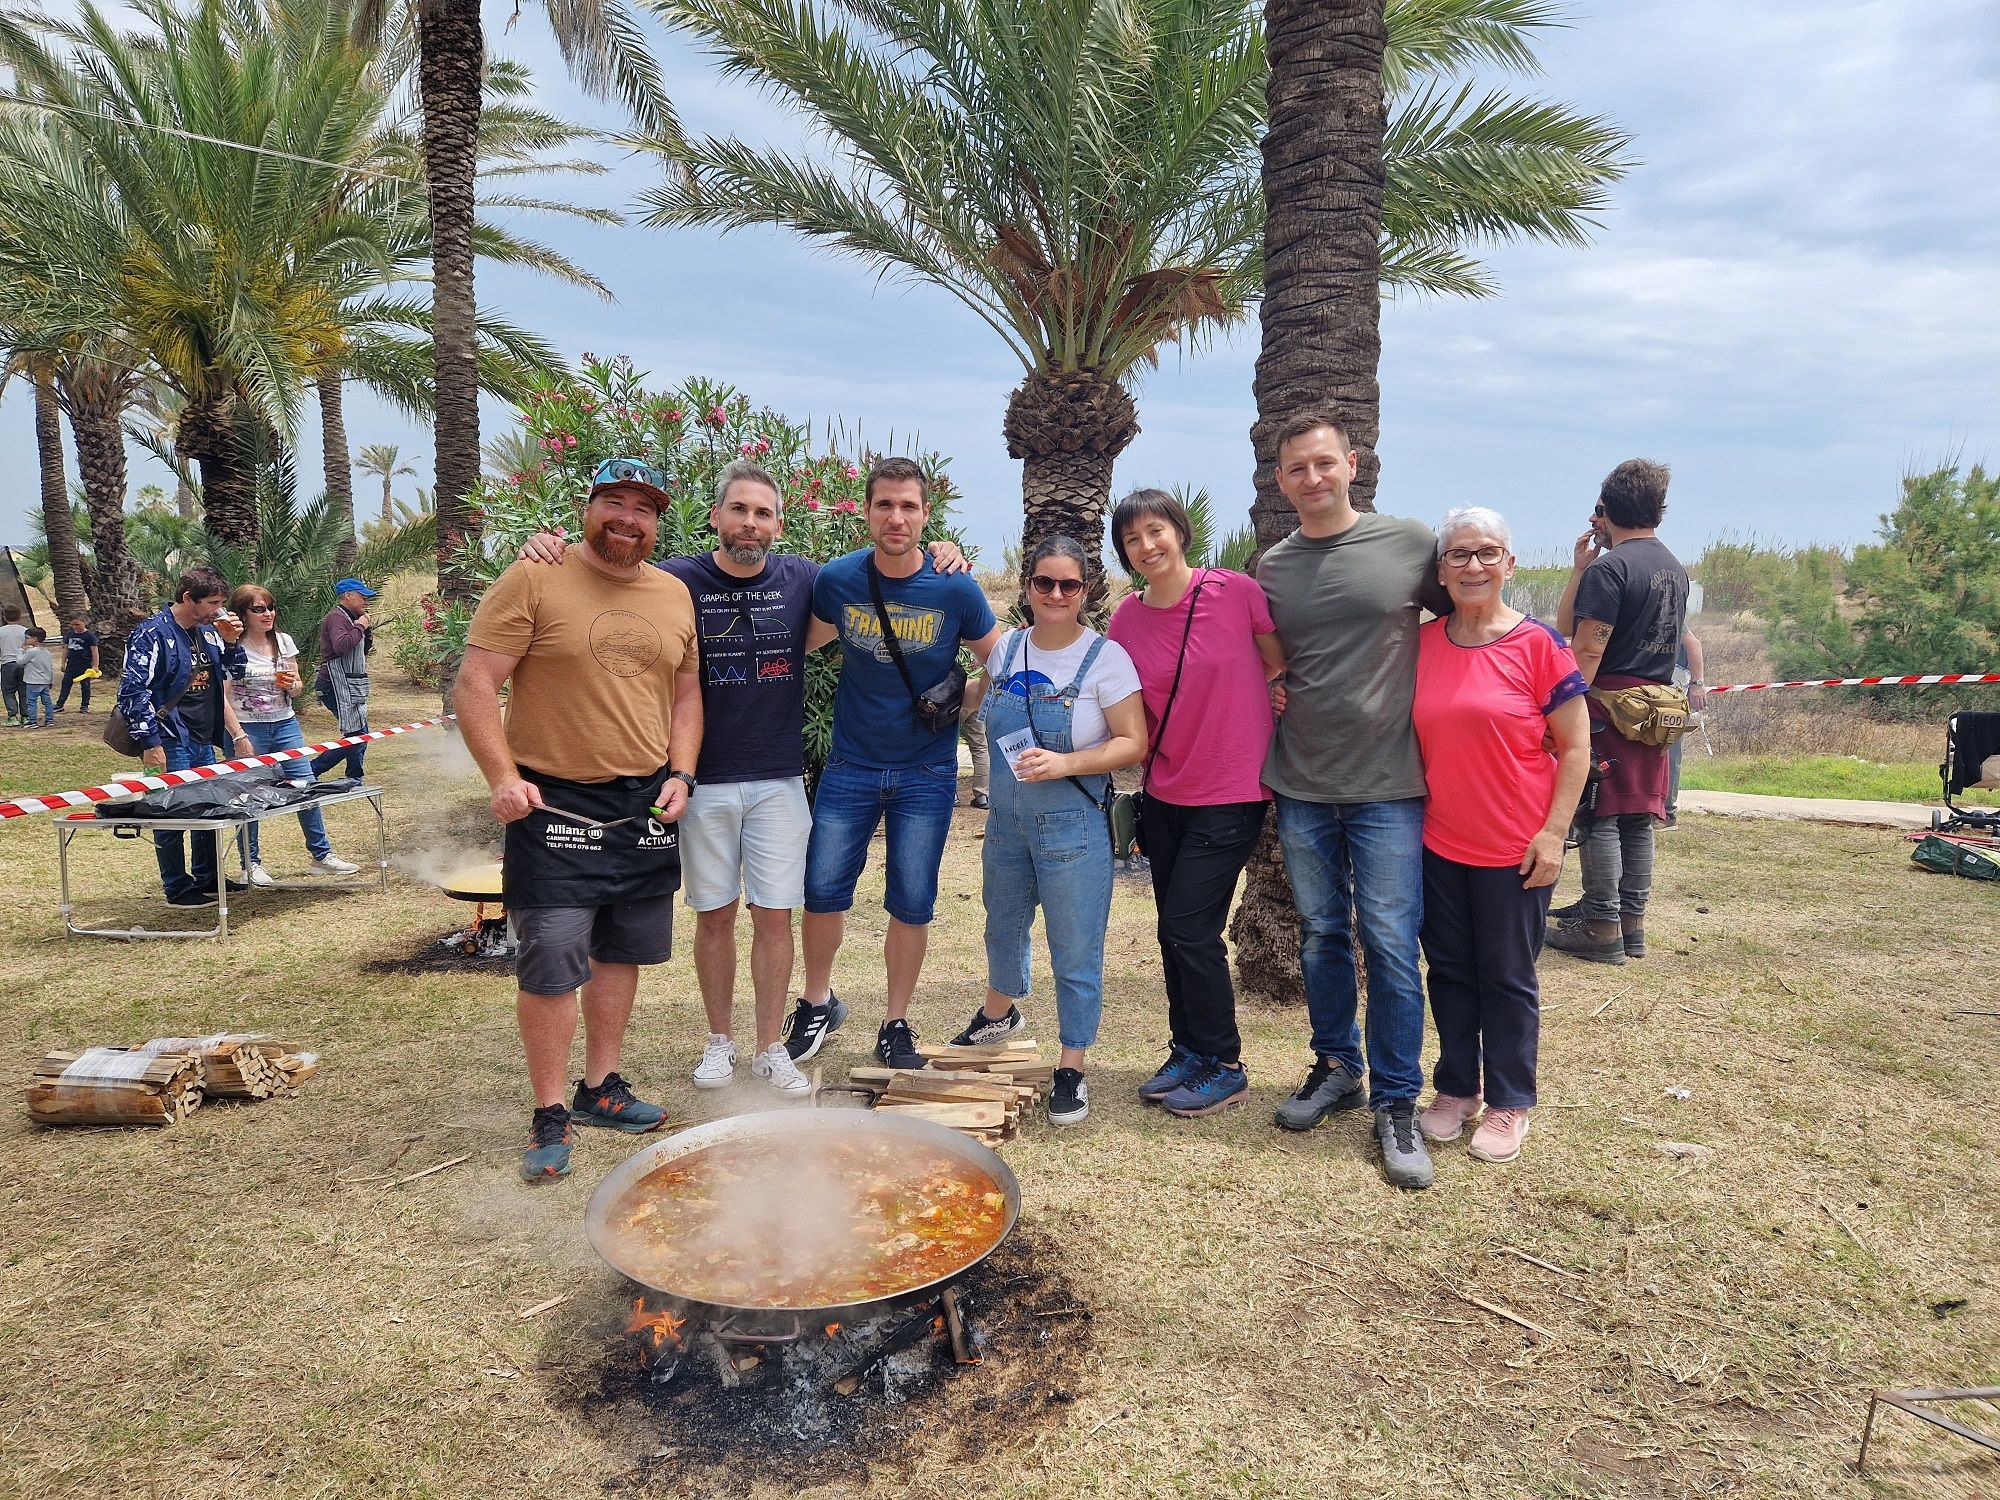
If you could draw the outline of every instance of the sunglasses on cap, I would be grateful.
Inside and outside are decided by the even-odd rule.
[[[624,481],[635,481],[665,491],[668,487],[667,476],[659,469],[641,460],[621,457],[614,457],[603,462],[592,475],[592,487]]]
[[[1058,579],[1044,575],[1036,574],[1031,577],[1030,585],[1036,593],[1046,596],[1059,593],[1063,598],[1070,598],[1081,592],[1084,586],[1083,580],[1072,578]]]

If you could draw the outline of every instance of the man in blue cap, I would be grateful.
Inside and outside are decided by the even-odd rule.
[[[345,577],[335,583],[336,605],[321,622],[319,634],[320,664],[314,685],[320,701],[337,714],[339,732],[342,737],[369,732],[367,709],[370,693],[367,657],[374,647],[372,623],[366,606],[378,593],[356,577]],[[351,777],[362,778],[365,744],[324,752],[311,763],[316,776],[320,777],[345,760]]]

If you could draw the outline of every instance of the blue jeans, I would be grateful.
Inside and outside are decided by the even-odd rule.
[[[1359,1076],[1363,1065],[1350,907],[1355,915],[1368,970],[1367,1067],[1371,1110],[1418,1097],[1423,1086],[1422,1053],[1424,1005],[1418,962],[1420,929],[1423,921],[1422,798],[1351,804],[1320,804],[1279,795],[1276,799],[1278,829],[1301,926],[1301,960],[1315,1054],[1338,1061]]]
[[[269,722],[245,722],[242,727],[251,740],[255,752],[260,755],[282,750],[302,748],[305,742],[296,714],[281,720]],[[311,808],[298,813],[309,854],[315,859],[323,859],[332,853],[332,846],[324,825],[323,813],[317,808]],[[286,781],[309,784],[313,778],[308,763],[301,759],[285,763],[280,769]],[[259,825],[253,821],[248,832],[250,855],[253,862],[259,860]]]
[[[871,768],[829,759],[817,785],[806,862],[804,910],[811,913],[843,912],[850,908],[873,833],[887,819],[886,911],[892,918],[909,926],[927,925],[933,918],[940,866],[956,800],[956,766],[949,764],[931,767]]]
[[[53,711],[50,686],[41,684],[24,684],[24,722],[31,725],[36,722],[36,712],[38,704],[41,712],[41,723],[52,723]]]
[[[193,890],[213,892],[218,888],[216,845],[216,836],[209,832],[198,832],[185,836],[192,847],[191,857],[186,851],[183,831],[154,832],[156,858],[165,894],[171,897]],[[164,745],[167,771],[183,770],[215,763],[216,753],[213,744],[187,744],[168,740]]]
[[[363,778],[363,765],[367,744],[359,744],[324,752],[310,760],[311,771],[315,777],[323,777],[336,766],[346,763],[347,767],[346,775],[358,780]],[[333,738],[345,737],[343,733],[336,728]],[[367,732],[368,726],[365,720],[358,732]]]

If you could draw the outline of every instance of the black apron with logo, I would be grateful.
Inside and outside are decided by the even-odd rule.
[[[646,808],[656,800],[667,768],[646,776],[585,783],[567,780],[522,766],[520,776],[540,790],[545,801],[573,813],[605,822],[632,818],[614,828],[592,828],[540,810],[505,826],[502,896],[506,907],[598,907],[671,895],[680,887],[677,829],[650,816]]]

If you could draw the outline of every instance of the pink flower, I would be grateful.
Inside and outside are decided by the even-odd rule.
[[[768,454],[771,450],[772,446],[768,439],[759,438],[755,445],[755,451],[760,455]]]
[[[739,456],[748,456],[754,451],[753,444],[746,442],[739,446]]]
[[[681,423],[684,419],[684,414],[679,408],[673,408],[666,411],[666,421],[673,423]]]
[[[725,425],[727,418],[727,413],[724,407],[717,405],[708,412],[706,420],[713,426],[718,427]]]
[[[821,507],[819,501],[812,499],[808,499],[805,503],[805,508],[810,511],[818,511]]]
[[[848,514],[855,514],[859,510],[856,502],[849,500],[837,502],[835,509],[840,512]]]
[[[578,446],[579,442],[578,438],[574,435],[569,435],[565,440],[566,447],[570,449],[574,449]]]
[[[848,478],[853,479],[859,478],[860,474],[858,467],[854,466],[849,466],[846,470],[846,474]]]

